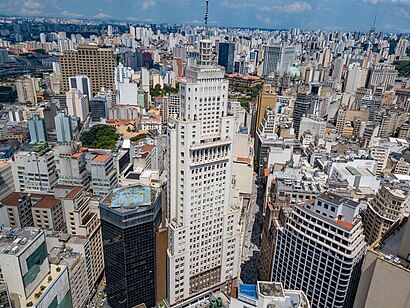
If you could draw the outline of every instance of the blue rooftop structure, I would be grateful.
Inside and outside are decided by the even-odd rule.
[[[240,284],[239,287],[239,294],[242,295],[249,297],[251,297],[255,299],[258,299],[257,292],[257,286],[255,285]]]
[[[111,207],[115,208],[120,207],[130,207],[143,206],[147,206],[151,205],[151,189],[148,187],[124,187],[122,188],[117,188],[113,190],[111,200]]]

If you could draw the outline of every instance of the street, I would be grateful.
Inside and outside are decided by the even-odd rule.
[[[262,227],[262,218],[264,189],[262,184],[257,177],[254,177],[254,182],[250,201],[248,206],[245,210],[245,217],[246,225],[244,229],[244,237],[243,250],[241,256],[241,261],[240,282],[248,284],[252,284],[257,282],[259,268],[258,267],[260,255],[260,247]]]

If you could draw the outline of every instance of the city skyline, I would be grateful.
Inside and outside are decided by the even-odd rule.
[[[241,0],[232,3],[228,1],[210,2],[210,12],[213,16],[209,21],[210,26],[271,29],[278,29],[299,28],[309,30],[320,29],[328,31],[340,30],[345,31],[368,31],[372,25],[374,17],[377,13],[376,30],[387,32],[410,33],[410,27],[408,22],[410,18],[410,0],[381,0],[333,1],[331,7],[323,0],[308,1],[274,2],[270,0],[258,0],[251,3]],[[117,1],[109,0],[100,1],[97,5],[94,1],[88,1],[80,4],[78,0],[63,1],[59,0],[21,0],[15,1],[7,0],[0,4],[0,11],[6,16],[39,17],[56,17],[68,19],[97,19],[105,21],[113,21],[202,25],[204,4],[199,5],[190,0],[173,0],[169,1],[157,0],[139,0],[135,2],[128,0]],[[181,15],[181,9],[186,11]]]

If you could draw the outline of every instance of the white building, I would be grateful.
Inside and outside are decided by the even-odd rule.
[[[75,89],[79,90],[82,94],[86,95],[88,102],[92,97],[92,88],[90,80],[90,78],[86,76],[82,75],[83,76],[79,76],[69,77],[69,89]]]
[[[81,122],[85,120],[89,113],[89,104],[87,96],[77,89],[70,89],[66,94],[66,102],[68,110],[68,115],[80,118]]]
[[[212,50],[212,41],[207,39],[200,42],[200,52],[197,66],[189,67],[186,72],[186,81],[180,82],[180,95],[181,107],[180,118],[169,124],[169,169],[167,217],[169,235],[167,257],[168,267],[167,296],[171,305],[181,302],[206,290],[217,288],[223,289],[229,292],[238,275],[239,263],[240,232],[238,228],[239,217],[241,208],[237,199],[232,196],[232,144],[235,126],[235,118],[227,116],[228,81],[224,80],[224,70],[211,64]]]
[[[362,263],[366,252],[366,245],[361,222],[358,218],[358,214],[361,208],[360,204],[350,200],[331,193],[324,193],[316,197],[314,204],[308,202],[295,206],[284,227],[280,227],[277,234],[272,271],[272,281],[281,281],[285,289],[294,289],[304,291],[308,298],[312,307],[352,307],[360,276]]]
[[[15,190],[15,185],[14,183],[12,170],[11,163],[7,162],[0,162],[0,178],[2,179],[2,183],[0,186],[0,200],[1,200],[12,192],[16,191]]]
[[[369,155],[376,160],[376,169],[375,171],[376,175],[380,175],[385,168],[386,168],[390,152],[390,146],[386,144],[387,145],[380,145],[371,147]]]
[[[54,159],[54,155],[52,150],[48,148],[44,148],[44,149],[34,152],[21,151],[15,154],[12,166],[13,177],[16,191],[40,191],[44,192],[51,191],[57,183],[56,165]]]
[[[118,87],[117,96],[116,100],[117,104],[122,104],[138,106],[138,84],[134,82],[130,82],[130,78],[124,78],[123,82],[118,82],[117,85]]]
[[[326,129],[326,121],[322,121],[311,117],[307,117],[303,116],[300,123],[299,134],[299,139],[301,138],[304,132],[308,131],[313,135],[311,136],[319,138],[323,138],[325,137]]]
[[[3,240],[0,244],[0,265],[2,281],[7,283],[12,302],[12,307],[31,307],[37,308],[57,306],[66,307],[71,307],[71,296],[68,276],[67,267],[63,265],[56,266],[50,264],[48,259],[44,231],[37,228],[28,228],[21,230],[12,229],[1,231]]]

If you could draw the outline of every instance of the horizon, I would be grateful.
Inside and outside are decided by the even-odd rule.
[[[258,0],[251,2],[240,0],[233,3],[226,1],[210,1],[209,16],[209,27],[257,29],[275,30],[297,28],[305,30],[339,31],[352,32],[368,32],[373,24],[374,15],[377,15],[376,32],[393,33],[410,33],[410,0],[359,0],[335,1],[330,5],[323,0],[283,2],[279,3],[268,0]],[[97,3],[93,0],[82,3],[80,8],[80,0],[70,0],[66,1],[56,0],[5,0],[0,6],[0,10],[6,17],[37,18],[58,18],[68,20],[97,20],[103,22],[109,21],[162,24],[195,25],[202,26],[205,6],[205,1],[195,3],[191,0],[140,0],[136,1],[126,0],[117,1],[111,0],[103,0]],[[135,15],[128,12],[136,10]]]

